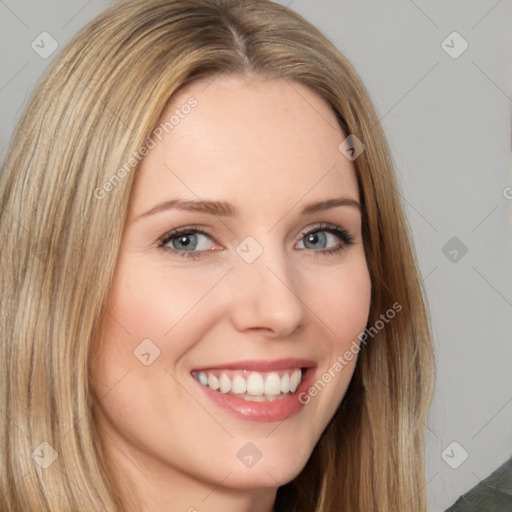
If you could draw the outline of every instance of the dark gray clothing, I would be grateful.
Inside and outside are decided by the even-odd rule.
[[[511,458],[489,476],[483,480],[469,491],[463,495],[448,509],[444,512],[512,512],[512,458]]]

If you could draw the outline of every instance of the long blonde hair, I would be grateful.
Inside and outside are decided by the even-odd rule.
[[[368,325],[372,327],[393,304],[399,303],[403,309],[363,346],[346,396],[298,478],[278,489],[276,506],[283,512],[383,511],[425,512],[424,429],[433,386],[434,361],[422,289],[399,197],[389,150],[369,95],[348,60],[317,30],[292,10],[266,0],[126,0],[117,2],[80,31],[55,60],[35,92],[15,132],[0,177],[0,277],[2,300],[0,315],[1,348],[0,401],[4,419],[0,434],[0,511],[5,512],[49,511],[120,512],[123,500],[109,475],[94,424],[88,374],[90,348],[97,335],[112,279],[140,148],[145,144],[168,100],[180,87],[197,79],[232,73],[284,79],[304,83],[331,105],[345,135],[353,134],[365,144],[366,150],[354,161],[363,209],[363,237],[372,283],[371,309]]]

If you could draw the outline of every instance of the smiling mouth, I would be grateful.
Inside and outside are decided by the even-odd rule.
[[[192,371],[192,375],[201,385],[219,393],[233,395],[244,400],[259,402],[279,400],[294,394],[306,373],[307,368],[291,368],[283,370],[267,372],[262,372],[247,370],[216,369],[200,371]]]

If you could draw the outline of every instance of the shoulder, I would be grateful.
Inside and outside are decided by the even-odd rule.
[[[448,509],[444,512],[508,512],[512,511],[512,458],[511,458],[490,475],[462,496]]]

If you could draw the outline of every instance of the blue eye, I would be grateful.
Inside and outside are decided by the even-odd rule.
[[[197,232],[190,232],[186,233],[182,233],[171,238],[168,243],[171,243],[172,248],[176,250],[192,251],[197,250],[206,250],[200,248],[201,244],[201,237],[206,237],[207,235]]]
[[[353,244],[353,239],[347,231],[337,227],[330,227],[322,229],[317,229],[313,231],[310,231],[303,235],[301,242],[304,241],[303,246],[308,249],[328,249],[319,252],[330,254],[338,252],[347,246]],[[336,238],[341,239],[344,244],[336,244]],[[326,245],[330,243],[334,242],[334,246],[326,247]]]
[[[302,233],[299,243],[304,248],[312,251],[317,256],[335,254],[345,249],[349,246],[353,244],[353,238],[348,231],[335,225],[329,224],[316,225],[313,230],[310,230]],[[197,258],[201,257],[212,250],[208,248],[208,239],[212,241],[212,237],[197,226],[191,226],[189,227],[176,229],[165,235],[159,241],[158,247],[164,250],[169,251],[182,257]],[[339,241],[336,245],[336,237]]]
[[[306,244],[308,244],[308,249],[315,246],[321,245],[320,250],[313,250],[312,254],[319,257],[322,256],[336,255],[354,244],[354,238],[347,230],[335,225],[326,223],[323,223],[316,226],[312,229],[302,234],[302,240],[306,240]],[[336,245],[328,247],[323,246],[336,238],[342,242]]]
[[[195,226],[192,226],[187,228],[180,228],[172,231],[166,235],[159,241],[159,245],[162,249],[170,251],[182,257],[197,258],[202,256],[208,249],[205,247],[204,238],[212,239],[207,233]]]

